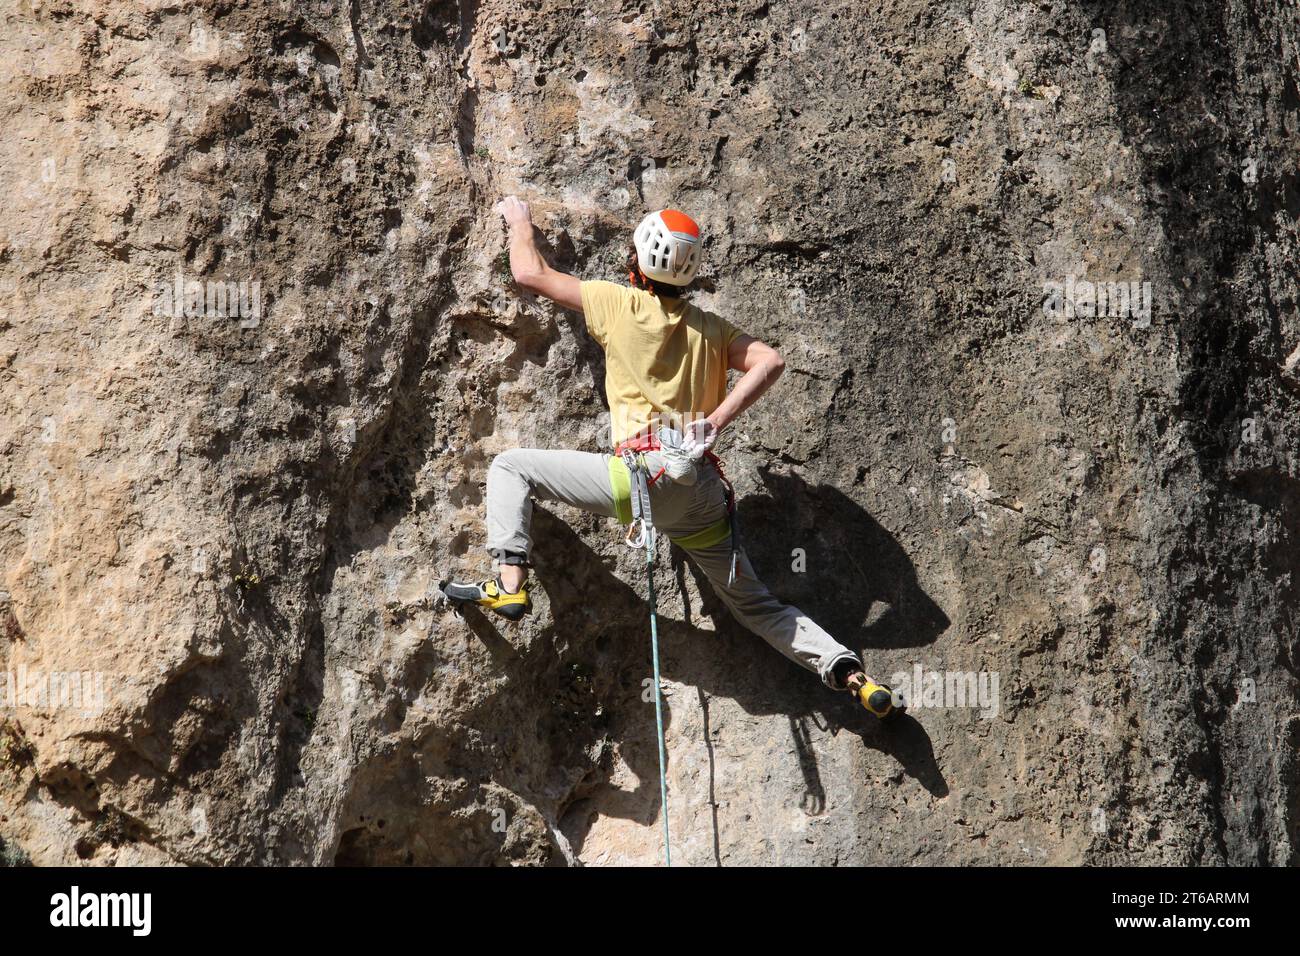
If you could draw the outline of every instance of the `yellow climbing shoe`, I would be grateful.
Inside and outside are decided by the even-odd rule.
[[[478,583],[461,583],[446,581],[440,582],[440,589],[450,603],[457,605],[464,604],[473,604],[496,613],[512,621],[518,621],[531,612],[531,603],[525,587],[521,585],[519,592],[505,592],[499,577]]]
[[[863,707],[877,717],[883,720],[895,716],[907,708],[901,696],[895,693],[886,685],[877,684],[868,677],[857,691],[858,698]]]

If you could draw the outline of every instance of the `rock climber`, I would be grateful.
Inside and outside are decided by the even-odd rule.
[[[783,654],[817,674],[830,689],[852,692],[867,710],[882,718],[902,709],[901,699],[867,677],[859,658],[797,608],[779,601],[758,578],[738,541],[731,488],[712,449],[722,431],[771,387],[785,367],[779,352],[716,315],[685,300],[699,268],[701,237],[697,223],[677,209],[649,213],[636,228],[628,254],[629,286],[607,281],[584,281],[551,267],[536,247],[529,204],[511,195],[494,207],[508,225],[510,269],[518,286],[584,315],[587,329],[606,354],[606,388],[615,454],[562,450],[514,449],[495,456],[488,471],[486,496],[487,548],[497,564],[497,577],[478,583],[443,582],[442,591],[451,602],[475,604],[516,622],[531,611],[526,585],[533,499],[559,502],[632,524],[632,469],[645,468],[652,526],[687,552],[736,619]],[[726,386],[729,368],[743,373],[730,392]]]

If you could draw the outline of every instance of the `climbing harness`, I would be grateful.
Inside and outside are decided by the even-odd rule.
[[[643,548],[646,554],[647,590],[650,616],[656,724],[659,760],[659,776],[664,836],[664,853],[666,866],[671,867],[671,859],[666,778],[666,752],[662,710],[662,698],[657,631],[657,603],[653,574],[656,539],[649,494],[651,479],[643,457],[630,449],[622,449],[621,454],[629,480],[631,517],[625,542],[631,548]]]
[[[725,489],[726,515],[710,526],[687,535],[669,537],[672,542],[687,551],[713,547],[730,537],[731,542],[728,581],[728,585],[733,584],[739,572],[740,537],[733,486],[726,476],[721,459],[710,450],[703,455],[714,466]],[[610,461],[610,475],[617,517],[621,523],[627,525],[635,522],[631,504],[635,499],[628,476],[632,470],[628,453],[633,453],[636,460],[644,464],[643,453],[662,450],[660,442],[656,435],[641,435],[620,443]],[[649,508],[648,488],[662,477],[666,469],[661,467],[655,475],[646,479],[645,510]],[[640,545],[630,543],[633,529],[629,528],[628,541],[633,548]]]

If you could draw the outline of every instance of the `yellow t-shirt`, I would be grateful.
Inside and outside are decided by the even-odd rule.
[[[612,440],[615,445],[648,427],[663,424],[681,429],[685,423],[712,413],[725,398],[727,391],[727,354],[730,343],[742,333],[723,317],[700,309],[682,299],[662,300],[649,292],[606,281],[583,281],[580,285],[582,304],[588,330],[606,352],[606,392],[612,420]]]

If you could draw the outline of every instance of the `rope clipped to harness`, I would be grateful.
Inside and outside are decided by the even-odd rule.
[[[621,456],[627,468],[631,482],[631,498],[632,520],[628,527],[625,544],[634,549],[646,548],[652,562],[654,551],[654,529],[651,517],[651,507],[649,489],[652,482],[643,458],[630,449],[623,449]]]
[[[652,516],[649,488],[654,479],[650,476],[643,457],[630,449],[621,449],[621,456],[627,467],[631,481],[631,497],[632,519],[625,542],[631,548],[644,548],[646,556],[647,582],[647,593],[650,616],[656,726],[659,758],[659,776],[664,837],[665,866],[671,867],[671,856],[666,782],[666,755],[657,627],[657,599],[654,585],[653,570],[655,559],[656,539]]]
[[[733,584],[739,572],[740,537],[734,489],[725,473],[721,459],[710,450],[703,455],[714,467],[725,489],[726,517],[716,524],[696,533],[671,539],[685,550],[712,547],[726,537],[730,538],[730,556],[728,572],[728,586]],[[615,454],[627,465],[629,474],[635,474],[637,467],[647,474],[642,453],[661,450],[660,440],[654,435],[641,435],[618,444]],[[633,478],[632,495],[633,520],[628,530],[626,541],[629,547],[637,548],[643,545],[646,522],[637,520],[642,512],[638,510],[638,486]],[[649,514],[649,487],[662,477],[666,469],[661,467],[657,474],[644,480],[644,513]]]

